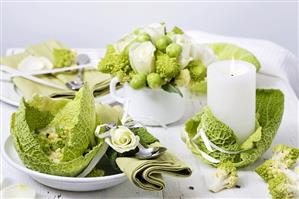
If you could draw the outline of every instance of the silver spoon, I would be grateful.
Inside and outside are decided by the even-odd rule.
[[[167,149],[168,148],[162,147],[156,147],[146,148],[140,144],[138,146],[139,150],[135,155],[136,158],[139,159],[143,160],[148,159],[153,159],[158,157],[162,155]]]
[[[76,80],[72,81],[68,81],[66,84],[66,85],[69,89],[77,91],[78,90],[82,87],[83,83],[83,76],[84,68],[80,68],[78,71],[77,77]],[[84,54],[79,54],[76,59],[77,65],[81,65],[88,64],[90,61],[90,59],[88,55]]]

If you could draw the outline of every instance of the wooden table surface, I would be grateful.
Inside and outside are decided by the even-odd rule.
[[[192,168],[193,172],[192,176],[188,178],[180,178],[165,176],[166,186],[165,190],[158,192],[152,192],[144,191],[136,187],[129,181],[109,189],[91,192],[71,192],[56,190],[40,184],[25,174],[13,168],[5,162],[1,155],[1,174],[4,179],[4,186],[16,183],[23,183],[31,185],[37,192],[37,198],[55,199],[100,198],[260,198],[271,198],[268,193],[267,186],[257,174],[253,172],[254,168],[263,162],[264,158],[268,158],[272,153],[268,150],[259,161],[252,165],[239,171],[240,178],[238,184],[240,188],[225,190],[219,193],[212,193],[207,190],[208,182],[208,178],[215,169],[205,164],[190,152],[180,138],[180,133],[186,120],[201,110],[206,103],[206,96],[197,97],[193,96],[188,99],[188,106],[185,116],[179,121],[171,125],[169,125],[167,129],[155,127],[149,128],[149,131],[157,137],[161,142],[164,145],[181,159],[185,161]],[[285,95],[285,108],[282,122],[276,137],[272,145],[282,143],[293,146],[299,147],[299,139],[298,115],[299,111],[298,100],[288,83],[278,78],[259,74],[257,76],[257,86],[261,88],[278,88],[282,90]],[[9,134],[10,117],[12,112],[16,111],[16,107],[0,102],[1,114],[1,146]],[[7,92],[1,86],[1,92]]]
[[[159,138],[161,142],[180,158],[190,165],[193,171],[192,176],[188,178],[178,178],[165,176],[166,185],[166,189],[160,192],[150,192],[144,191],[136,187],[129,181],[106,190],[90,192],[68,192],[53,189],[40,184],[21,172],[13,168],[5,162],[1,160],[1,167],[5,181],[5,185],[9,185],[15,183],[25,183],[34,187],[38,194],[38,198],[54,199],[99,198],[271,198],[267,190],[267,186],[255,172],[251,171],[272,153],[268,152],[257,162],[249,167],[239,170],[240,179],[238,184],[242,187],[222,191],[219,193],[212,193],[208,191],[207,187],[209,175],[213,172],[213,168],[204,164],[190,152],[180,138],[180,133],[183,127],[184,121],[199,111],[206,102],[205,96],[197,97],[193,97],[189,100],[187,110],[185,116],[177,123],[170,125],[165,129],[156,127],[148,129]],[[257,80],[258,87],[269,88],[279,88],[285,93],[285,111],[281,125],[273,144],[282,143],[298,147],[298,101],[288,85],[279,79],[258,74]],[[1,102],[1,144],[3,145],[4,141],[9,134],[9,126],[11,113],[17,110],[16,108]]]

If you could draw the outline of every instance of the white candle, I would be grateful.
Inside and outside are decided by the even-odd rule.
[[[241,142],[245,141],[248,136],[254,132],[255,128],[256,84],[256,68],[250,63],[242,61],[233,61],[222,61],[216,62],[208,66],[207,77],[208,81],[207,90],[207,102],[213,114],[221,121],[232,129]]]

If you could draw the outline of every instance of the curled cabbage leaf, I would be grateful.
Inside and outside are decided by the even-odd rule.
[[[61,99],[53,99],[46,97],[35,95],[31,100],[27,101],[23,98],[17,112],[13,113],[11,120],[11,134],[14,139],[14,143],[19,156],[27,168],[49,174],[63,176],[76,176],[85,168],[101,148],[103,142],[100,140],[95,141],[94,131],[96,123],[96,116],[94,99],[92,93],[87,84],[85,84],[76,95],[73,100]]]
[[[193,138],[201,127],[203,126],[210,141],[219,147],[227,151],[242,151],[237,154],[231,154],[223,153],[217,150],[211,151],[207,150],[201,137],[195,140],[195,143],[199,149],[214,158],[220,160],[220,162],[224,162],[231,161],[235,167],[244,167],[254,162],[270,147],[278,129],[282,118],[284,107],[284,95],[280,90],[270,89],[257,89],[256,94],[256,104],[257,122],[258,124],[257,129],[244,143],[240,143],[238,139],[231,128],[219,121],[212,113],[209,108],[206,108],[185,123],[185,130],[189,139]],[[214,166],[218,164],[210,162],[203,157],[193,145],[187,142],[186,143],[188,148],[205,162]]]
[[[206,44],[207,47],[212,49],[218,60],[230,60],[232,59],[244,61],[248,62],[252,64],[256,67],[256,71],[260,71],[259,70],[261,67],[261,65],[259,61],[254,54],[249,51],[238,46],[233,44],[227,43],[209,43],[211,44]]]

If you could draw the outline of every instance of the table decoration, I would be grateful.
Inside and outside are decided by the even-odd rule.
[[[153,151],[152,157],[144,159],[139,159],[140,145],[147,149],[158,149],[163,148],[160,144],[157,138],[151,135],[143,126],[139,126],[133,121],[128,119],[128,114],[118,107],[111,108],[109,105],[95,105],[93,94],[86,82],[78,92],[73,100],[65,99],[52,99],[46,96],[34,95],[30,101],[23,98],[21,103],[17,112],[13,113],[11,120],[11,134],[13,138],[16,150],[24,165],[31,171],[37,171],[48,175],[43,176],[43,181],[39,175],[38,180],[43,183],[47,183],[51,186],[57,187],[53,185],[52,181],[48,183],[44,178],[54,178],[46,176],[62,176],[61,182],[57,179],[58,183],[63,183],[65,177],[76,178],[109,176],[124,172],[131,181],[137,186],[143,189],[155,191],[161,190],[166,186],[160,174],[165,173],[177,176],[187,177],[191,175],[191,169],[169,152],[165,152],[160,150]],[[67,187],[66,190],[74,190]]]
[[[19,71],[20,72],[12,75],[4,73],[3,78],[7,75],[15,85],[20,93],[26,98],[31,98],[34,93],[54,97],[66,97],[73,98],[76,92],[69,90],[65,85],[67,82],[76,80],[76,72],[72,71],[62,71],[59,73],[48,73],[49,69],[61,69],[74,66],[75,60],[76,53],[72,51],[59,42],[54,40],[50,40],[43,43],[29,46],[24,52],[1,57],[0,64]],[[108,87],[111,79],[110,76],[99,72],[92,67],[85,66],[86,68],[84,69],[83,78],[93,88],[95,96],[104,95],[108,93]],[[56,87],[43,85],[38,82],[27,79],[22,77],[18,74],[26,75],[28,73],[32,73],[34,77],[46,82],[57,85]],[[48,60],[45,67],[40,59],[44,60],[44,59]],[[38,75],[39,73],[43,73],[44,70],[47,74]],[[38,67],[32,65],[38,63]],[[90,63],[91,66],[94,64]]]
[[[121,103],[128,100],[135,106],[142,104],[144,99],[147,98],[146,103],[148,108],[142,111],[146,118],[142,118],[138,112],[129,111],[129,113],[134,119],[147,125],[156,125],[172,123],[178,121],[183,115],[185,110],[184,101],[186,98],[183,93],[184,88],[196,94],[206,93],[207,87],[207,80],[206,78],[207,66],[216,61],[226,59],[230,59],[235,55],[236,59],[244,60],[253,63],[258,70],[261,65],[253,54],[246,50],[234,45],[221,43],[203,44],[198,44],[178,27],[174,27],[172,30],[168,31],[165,23],[154,23],[134,31],[126,35],[114,44],[107,46],[106,54],[101,60],[98,65],[99,70],[104,73],[108,73],[115,77],[114,81],[110,87],[110,91],[116,100]],[[125,85],[128,95],[126,95],[124,100],[114,95],[114,85],[119,82]],[[170,92],[169,101],[173,103],[176,99],[178,105],[175,108],[171,103],[167,104],[155,99],[159,98],[158,95],[168,95],[162,92]],[[183,101],[176,97],[170,97],[173,93],[183,97]],[[171,111],[171,110],[180,109],[176,112]],[[164,113],[169,113],[166,118]],[[140,95],[148,95],[143,97]],[[156,122],[160,120],[160,124]],[[153,121],[154,117],[156,121]]]
[[[183,140],[191,151],[205,162],[214,166],[216,166],[222,162],[231,161],[235,167],[244,167],[256,161],[270,146],[276,134],[282,118],[284,107],[284,95],[280,90],[274,89],[256,89],[256,129],[244,142],[240,142],[239,139],[233,130],[214,116],[209,107],[205,107],[204,110],[188,120],[185,124],[186,137],[182,136]]]

